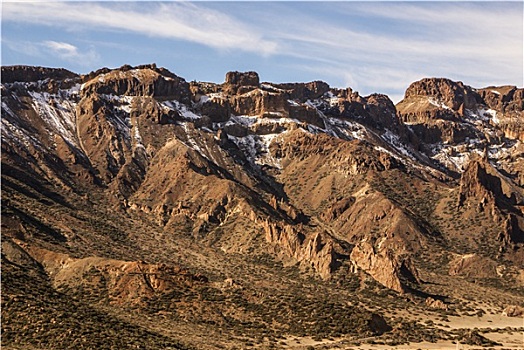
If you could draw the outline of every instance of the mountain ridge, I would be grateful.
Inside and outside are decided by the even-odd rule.
[[[202,310],[216,304],[227,321],[199,313],[194,325],[213,321],[219,332],[225,324],[257,319],[260,326],[245,326],[252,332],[290,332],[284,325],[272,326],[266,314],[274,309],[244,309],[238,304],[220,304],[235,294],[220,283],[248,285],[241,303],[252,305],[248,294],[272,288],[281,293],[280,287],[261,287],[264,279],[277,279],[279,264],[291,274],[283,278],[294,287],[312,278],[337,299],[346,293],[356,296],[353,282],[359,280],[361,292],[371,280],[379,294],[389,289],[418,305],[443,300],[447,308],[459,301],[449,284],[435,290],[432,284],[461,274],[454,257],[472,254],[495,263],[497,274],[478,275],[481,288],[493,288],[519,300],[524,268],[524,238],[523,89],[508,86],[477,89],[444,78],[427,78],[409,85],[403,100],[396,105],[385,95],[373,94],[363,97],[351,89],[336,89],[323,82],[273,84],[260,81],[257,72],[227,72],[224,84],[190,82],[154,64],[114,69],[106,68],[80,76],[65,70],[36,67],[2,67],[2,240],[31,256],[41,248],[77,259],[103,258],[137,263],[138,268],[157,269],[155,264],[184,265],[189,274],[204,276],[213,287],[188,287],[187,296],[213,292],[218,301],[205,301]],[[85,284],[50,285],[68,295],[91,295],[92,280],[83,272],[74,272]],[[374,321],[357,329],[379,335],[392,327],[376,327]],[[27,267],[53,279],[42,260]],[[107,271],[94,264],[96,279],[108,280]],[[174,291],[166,290],[148,294],[146,298],[166,298]],[[252,274],[229,276],[243,263]],[[173,296],[180,311],[189,301],[180,296]],[[109,296],[93,303],[98,308],[111,304]],[[127,306],[110,307],[108,314],[121,313]],[[134,295],[137,303],[143,295],[133,290],[121,292]],[[337,327],[325,326],[335,334],[346,334]],[[106,284],[99,285],[108,294],[115,292]],[[173,316],[166,324],[177,325],[180,319]],[[498,301],[487,298],[485,302],[493,307]],[[333,283],[352,288],[328,288]],[[290,334],[313,331],[305,327]],[[169,310],[159,308],[155,318]],[[1,256],[9,264],[15,257]],[[139,308],[153,307],[148,301]],[[139,288],[152,288],[148,282]]]

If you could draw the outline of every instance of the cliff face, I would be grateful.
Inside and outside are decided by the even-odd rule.
[[[522,141],[520,128],[523,116],[521,89],[509,86],[474,89],[460,82],[454,82],[448,79],[429,78],[413,83],[406,91],[405,98],[397,104],[397,113],[399,117],[413,132],[421,143],[419,147],[426,155],[440,162],[445,167],[459,172],[463,171],[471,153],[481,153],[486,150],[492,155],[496,153],[495,149],[505,148],[505,154],[510,155],[512,164],[515,156],[522,152]],[[521,174],[520,166],[515,163],[504,168],[520,180]]]
[[[393,250],[381,249],[375,251],[374,247],[367,242],[362,242],[354,248],[351,254],[351,260],[354,264],[368,273],[378,282],[388,288],[401,293],[408,291],[405,282],[410,281],[418,283],[421,282],[416,269],[409,258],[399,256]]]
[[[509,138],[524,141],[524,126],[522,121],[524,108],[524,89],[513,86],[503,86],[499,87],[489,87],[477,90],[488,108],[501,112],[501,128],[506,136]]]

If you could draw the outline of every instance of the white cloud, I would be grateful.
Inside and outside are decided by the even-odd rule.
[[[347,11],[348,22],[338,21],[308,13],[295,13],[291,19],[283,10],[281,17],[271,19],[282,25],[270,36],[278,39],[283,53],[310,62],[303,65],[308,71],[315,70],[324,76],[329,75],[337,82],[347,76],[366,94],[376,91],[386,91],[398,98],[410,83],[426,76],[448,77],[476,87],[481,87],[491,84],[514,84],[522,86],[523,60],[522,3],[519,11],[514,11],[519,4],[480,4],[444,3],[432,4],[416,3],[370,4],[350,3],[336,3],[337,11]],[[351,14],[374,25],[351,25]],[[389,20],[390,28],[381,23],[385,19]],[[403,28],[391,29],[391,22]],[[312,23],[316,25],[303,25]]]
[[[2,44],[4,44],[12,50],[19,53],[29,56],[44,59],[51,59],[56,60],[57,58],[61,60],[77,64],[81,66],[87,66],[98,63],[100,59],[99,54],[92,48],[81,50],[77,47],[69,43],[49,40],[41,42],[21,41],[2,40]]]
[[[426,76],[448,77],[476,87],[505,84],[523,85],[523,26],[522,3],[516,2],[485,3],[439,2],[435,3],[419,2],[337,2],[296,4],[291,2],[211,3],[149,2],[145,4],[109,2],[103,3],[63,3],[44,2],[35,4],[27,3],[3,3],[2,20],[56,26],[69,31],[117,31],[192,42],[216,49],[224,53],[219,59],[228,60],[238,51],[253,53],[268,59],[263,63],[275,70],[290,69],[323,79],[335,86],[348,85],[364,93],[385,92],[398,99],[410,83]],[[65,59],[73,60],[87,53],[69,43],[50,41],[37,45],[38,54],[54,54]],[[26,43],[26,50],[35,51],[35,47]]]
[[[276,43],[265,39],[246,24],[218,11],[206,8],[190,3],[149,3],[145,6],[129,3],[107,3],[101,4],[85,2],[79,3],[59,3],[46,2],[42,3],[5,3],[3,7],[2,20],[35,23],[53,26],[61,26],[69,30],[84,29],[95,30],[99,29],[104,30],[108,29],[134,32],[155,37],[160,37],[184,40],[201,44],[217,49],[226,50],[239,50],[258,53],[262,55],[269,55],[275,52],[277,48]]]
[[[56,54],[60,57],[64,59],[69,59],[76,58],[80,57],[77,47],[68,43],[63,42],[51,41],[43,41],[42,45]]]
[[[10,49],[16,52],[26,55],[34,57],[42,57],[44,56],[41,50],[41,46],[37,43],[32,42],[28,41],[13,41],[2,38],[2,45],[6,45]]]
[[[40,45],[46,53],[50,56],[59,57],[60,59],[84,66],[89,66],[97,63],[100,59],[99,54],[92,48],[86,49],[85,51],[81,51],[75,46],[69,43],[64,42],[52,41],[43,41]]]

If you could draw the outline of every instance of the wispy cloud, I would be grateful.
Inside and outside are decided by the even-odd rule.
[[[200,44],[220,52],[216,60],[236,62],[237,52],[249,53],[255,69],[256,64],[274,72],[297,72],[296,80],[302,80],[300,73],[314,79],[323,79],[335,86],[350,86],[365,94],[379,91],[398,98],[412,81],[427,76],[445,76],[478,87],[494,84],[510,84],[523,85],[523,6],[522,2],[330,2],[324,3],[262,2],[228,3],[206,2],[183,3],[83,2],[44,2],[40,3],[3,3],[2,20],[58,27],[72,34],[118,32],[133,38],[133,34]],[[28,51],[36,55],[53,53],[59,57],[72,60],[87,51],[72,45],[81,41],[58,40],[36,43],[23,43]],[[10,46],[23,46],[19,42]]]
[[[22,22],[37,23],[52,26],[59,26],[72,30],[88,29],[93,30],[108,30],[127,31],[155,37],[160,37],[183,40],[197,43],[222,50],[239,50],[253,52],[263,55],[269,55],[275,52],[277,48],[276,43],[266,39],[247,25],[224,13],[191,3],[149,3],[147,7],[141,6],[131,3],[107,3],[101,4],[85,2],[81,3],[57,3],[46,2],[42,3],[5,3],[3,7],[2,20]]]
[[[43,41],[42,45],[58,55],[64,59],[68,59],[75,58],[79,57],[79,53],[77,47],[68,43],[63,42],[51,41]]]
[[[77,47],[69,43],[64,42],[50,41],[45,41],[40,44],[47,52],[60,58],[60,59],[76,63],[80,62],[87,66],[98,62],[100,58],[98,53],[92,48],[90,48],[84,51],[80,51]]]
[[[16,41],[4,40],[1,42],[14,51],[29,56],[42,58],[57,59],[78,64],[81,66],[87,66],[98,63],[100,56],[92,47],[82,50],[76,46],[65,42],[48,40],[40,42],[24,41]]]
[[[502,84],[510,82],[522,86],[523,62],[522,4],[516,3],[503,6],[491,3],[485,4],[440,3],[436,4],[414,3],[381,3],[379,5],[351,3],[337,3],[337,12],[346,12],[348,21],[337,21],[327,17],[323,18],[309,12],[295,12],[292,18],[281,9],[271,20],[282,23],[271,36],[278,40],[283,52],[304,61],[303,66],[310,70],[315,70],[324,75],[328,72],[338,82],[350,76],[357,88],[367,93],[379,90],[393,92],[398,96],[413,80],[428,76],[445,76],[455,79],[461,79],[474,86],[481,87],[487,84]],[[351,21],[362,20],[360,25],[352,25]],[[368,26],[361,24],[367,21],[372,24]],[[303,25],[315,22],[314,26]]]
[[[41,46],[37,43],[29,41],[18,40],[14,41],[2,38],[2,47],[4,45],[15,52],[21,53],[28,56],[35,57],[44,57]]]

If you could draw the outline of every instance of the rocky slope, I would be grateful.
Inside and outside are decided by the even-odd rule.
[[[349,296],[358,299],[370,282],[382,294],[404,295],[416,305],[436,305],[445,310],[454,300],[449,289],[432,290],[438,279],[475,277],[484,288],[493,288],[516,298],[524,280],[524,233],[523,90],[509,86],[475,89],[460,82],[433,78],[413,83],[397,107],[384,95],[361,96],[350,89],[336,89],[323,82],[276,84],[261,82],[257,72],[228,72],[224,84],[190,82],[156,65],[103,69],[83,76],[61,69],[18,66],[2,68],[2,261],[10,267],[1,271],[8,278],[29,271],[41,277],[44,290],[71,298],[81,297],[89,306],[141,328],[154,329],[148,321],[137,319],[129,308],[137,308],[162,324],[163,334],[179,346],[188,328],[196,328],[186,340],[189,346],[201,345],[198,327],[209,323],[218,335],[233,324],[253,334],[332,335],[396,333],[382,316],[368,312],[365,307],[335,302],[338,324],[308,323],[295,303],[326,303],[313,290],[321,287],[334,300]],[[17,313],[12,301],[25,298],[23,289],[2,289],[3,316]],[[295,301],[269,296],[289,293],[288,286],[304,288]],[[7,338],[38,346],[32,339],[6,328]],[[485,263],[496,271],[476,274],[473,265]],[[286,315],[276,312],[283,307],[295,309],[293,326]],[[246,344],[235,330],[230,344]],[[221,336],[212,348],[226,347]],[[475,255],[470,264],[459,259]],[[334,317],[319,313],[317,318]]]

